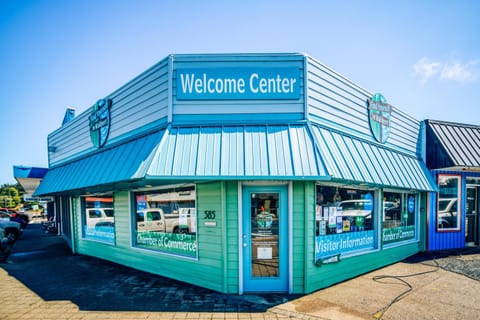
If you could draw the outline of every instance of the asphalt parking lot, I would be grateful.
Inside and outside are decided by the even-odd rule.
[[[0,319],[333,319],[478,319],[480,314],[480,249],[474,248],[455,252],[451,251],[419,254],[404,261],[308,295],[269,294],[255,295],[227,295],[155,275],[135,270],[110,262],[86,256],[72,254],[61,237],[42,231],[39,224],[33,223],[28,226],[5,263],[0,264]]]

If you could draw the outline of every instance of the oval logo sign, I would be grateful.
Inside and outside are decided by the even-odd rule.
[[[392,108],[392,106],[387,103],[385,98],[381,94],[377,93],[371,98],[367,99],[367,107],[368,111],[369,123],[372,134],[377,141],[381,143],[385,143],[389,137],[390,131],[390,123]]]
[[[110,108],[112,103],[111,99],[100,99],[92,108],[92,112],[89,117],[90,136],[92,142],[95,147],[99,148],[103,147],[107,140],[109,132],[110,126]]]

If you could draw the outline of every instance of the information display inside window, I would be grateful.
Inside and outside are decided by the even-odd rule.
[[[438,185],[439,191],[437,201],[437,222],[438,230],[442,231],[460,230],[460,204],[461,184],[460,186],[461,177],[457,175],[438,175]]]
[[[86,196],[82,197],[83,205],[82,220],[83,238],[86,239],[99,241],[114,244],[115,240],[115,228],[114,205],[114,199],[113,194],[103,194],[105,195]]]
[[[134,242],[136,247],[158,251],[166,253],[190,257],[197,257],[197,235],[196,194],[194,186],[186,186],[188,187],[166,189],[135,193],[135,238]]]
[[[366,250],[375,248],[374,233],[374,193],[370,190],[361,190],[359,189],[316,185],[316,240],[315,255],[316,261],[329,258],[333,256],[352,252],[360,250]]]
[[[382,236],[382,240],[383,244],[388,244],[415,239],[416,237],[416,230],[415,226],[416,222],[416,194],[389,192],[384,192],[383,205],[383,210],[382,223],[383,227]]]

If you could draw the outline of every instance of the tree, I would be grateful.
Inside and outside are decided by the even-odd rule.
[[[12,185],[4,184],[0,189],[0,205],[3,207],[10,208],[14,208],[18,206],[21,202],[22,199],[19,192],[17,185]]]

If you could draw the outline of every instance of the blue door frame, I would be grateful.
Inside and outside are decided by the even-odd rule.
[[[244,186],[242,194],[242,222],[243,288],[243,292],[287,292],[289,288],[288,247],[288,186]]]

